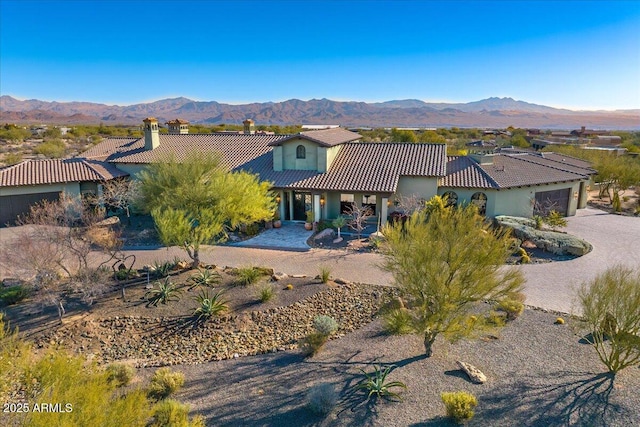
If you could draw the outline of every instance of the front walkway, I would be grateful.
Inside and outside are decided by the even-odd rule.
[[[304,223],[292,222],[287,221],[282,223],[281,228],[274,228],[266,230],[254,237],[241,242],[229,243],[228,246],[234,246],[256,248],[275,249],[297,251],[308,251],[310,248],[306,242],[313,232],[307,231],[304,227]]]

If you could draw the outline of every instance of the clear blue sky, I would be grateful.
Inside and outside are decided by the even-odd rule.
[[[428,101],[470,102],[493,96],[507,96],[534,103],[576,109],[619,109],[640,108],[640,1],[456,1],[434,2],[406,1],[280,1],[144,1],[68,0],[54,1],[0,0],[0,93],[20,98],[53,101],[86,101],[124,105],[180,96],[198,100],[237,103],[323,98],[369,102],[413,98]]]

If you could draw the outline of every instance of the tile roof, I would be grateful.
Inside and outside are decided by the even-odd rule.
[[[587,179],[588,177],[583,173],[575,173],[551,167],[529,160],[529,156],[511,155],[495,155],[493,158],[493,164],[482,164],[478,165],[492,180],[498,184],[499,188],[506,188],[563,182]]]
[[[439,180],[439,186],[447,187],[482,188],[499,188],[499,186],[472,158],[465,156],[451,156],[447,158],[447,175]]]
[[[565,158],[557,156],[545,156],[549,153],[537,153],[525,154],[521,153],[517,154],[509,154],[512,156],[523,156],[528,161],[561,170],[585,175],[589,175],[597,173],[594,169],[591,168],[589,163],[580,161],[576,162],[572,161],[571,163],[565,161]],[[578,162],[581,164],[587,164],[587,167],[581,166],[577,166]],[[579,160],[577,159],[569,159],[572,160]]]
[[[316,130],[301,132],[298,134],[288,136],[288,137],[281,140],[272,142],[270,145],[281,145],[282,142],[298,138],[306,139],[316,143],[322,146],[329,147],[355,141],[361,138],[360,134],[341,128],[332,128],[328,129]]]
[[[315,171],[290,171],[274,172],[265,168],[260,172],[261,178],[272,181],[276,187],[306,190],[346,191],[354,191],[391,193],[396,190],[399,178],[403,176],[427,176],[436,177],[445,175],[446,160],[446,146],[442,144],[384,143],[358,143],[344,143],[328,171],[323,173],[319,173]]]
[[[593,172],[596,172],[592,167],[591,163],[587,161],[570,156],[558,153],[552,152],[541,152],[540,154],[543,158],[551,160],[568,165],[569,165],[584,169],[587,169]]]
[[[82,157],[99,160],[110,160],[116,154],[133,150],[144,149],[144,138],[116,137],[112,138],[106,138],[88,150],[82,153]]]
[[[78,158],[68,159],[28,160],[11,166],[0,169],[0,187],[63,183],[70,182],[95,181],[105,181],[129,175],[128,173],[121,171],[111,164],[103,162]]]

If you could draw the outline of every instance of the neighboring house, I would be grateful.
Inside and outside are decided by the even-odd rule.
[[[72,196],[87,193],[97,194],[100,183],[114,179],[128,176],[127,172],[117,169],[113,164],[80,158],[73,159],[27,160],[17,164],[0,169],[0,226],[14,222],[18,216],[27,214],[31,206],[43,200],[56,201],[63,192]]]
[[[576,209],[586,207],[586,192],[589,179],[595,172],[587,162],[552,153],[522,153],[506,154],[494,153],[495,144],[478,144],[469,146],[470,156],[447,157],[445,144],[388,143],[363,143],[359,134],[340,128],[301,132],[295,135],[265,135],[252,132],[253,122],[246,121],[244,134],[159,134],[157,120],[149,118],[144,121],[145,136],[141,138],[107,138],[83,154],[86,158],[109,163],[134,177],[150,163],[162,161],[171,157],[181,162],[192,151],[220,153],[226,166],[233,170],[243,170],[258,174],[262,180],[270,181],[278,196],[280,217],[285,220],[304,220],[306,211],[311,210],[316,220],[336,218],[351,203],[370,206],[381,223],[385,223],[390,213],[399,209],[400,196],[413,196],[426,200],[435,195],[447,195],[451,203],[475,203],[486,216],[506,215],[531,216],[536,208],[554,209],[566,215],[575,215]]]

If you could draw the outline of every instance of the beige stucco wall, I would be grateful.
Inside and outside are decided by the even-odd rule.
[[[276,171],[282,171],[283,169],[283,150],[281,146],[275,146],[272,151],[273,163],[273,170]]]
[[[578,201],[580,189],[580,181],[574,182],[553,184],[497,190],[491,189],[471,189],[440,187],[438,190],[438,195],[442,195],[447,191],[455,191],[458,196],[458,203],[470,203],[472,195],[479,191],[483,192],[487,196],[486,215],[490,217],[501,215],[528,217],[533,215],[533,202],[535,199],[535,193],[570,188],[569,206],[567,213],[570,216],[575,215],[578,207]]]
[[[438,192],[438,187],[437,178],[433,177],[417,177],[401,176],[399,179],[395,195],[396,197],[401,196],[408,197],[413,195],[427,200],[439,193]]]
[[[119,169],[125,172],[129,173],[132,179],[137,179],[137,174],[146,168],[148,166],[145,164],[137,164],[121,163],[117,163],[116,166]]]
[[[0,196],[20,195],[27,194],[45,193],[54,192],[64,192],[69,195],[76,196],[80,194],[80,186],[78,182],[66,183],[46,185],[21,186],[7,187],[0,187]]]

